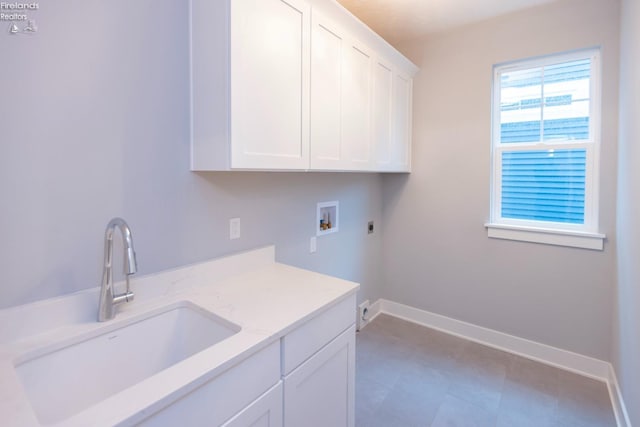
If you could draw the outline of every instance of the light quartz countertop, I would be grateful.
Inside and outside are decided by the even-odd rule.
[[[146,276],[132,276],[131,285],[136,300],[119,307],[115,319],[102,323],[97,322],[98,288],[0,311],[0,423],[4,426],[40,426],[23,386],[15,370],[15,365],[51,350],[52,346],[81,340],[82,335],[95,336],[97,331],[120,324],[124,324],[178,302],[188,301],[240,326],[240,332],[118,393],[55,425],[74,426],[96,426],[133,425],[195,389],[241,361],[282,337],[328,307],[354,294],[360,286],[356,283],[289,266],[275,262],[273,246]]]

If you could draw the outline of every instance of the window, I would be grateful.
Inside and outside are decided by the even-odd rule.
[[[600,129],[600,111],[599,50],[586,50],[496,66],[494,70],[493,101],[491,218],[487,225],[489,237],[502,238],[602,250],[604,236],[598,233],[598,164]]]

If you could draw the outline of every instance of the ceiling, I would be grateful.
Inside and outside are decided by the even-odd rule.
[[[380,35],[392,44],[402,41],[417,38],[433,33],[518,10],[551,2],[556,0],[337,0],[345,7]]]

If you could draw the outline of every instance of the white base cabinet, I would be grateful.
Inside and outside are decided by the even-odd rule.
[[[148,427],[190,426],[219,426],[251,406],[254,401],[259,401],[267,390],[280,383],[280,370],[281,356],[279,343],[275,342],[200,386],[163,409],[150,416],[138,425]],[[283,395],[278,392],[280,403]],[[237,426],[242,424],[231,424]]]
[[[284,427],[327,427],[353,427],[355,422],[355,321],[356,303],[354,295],[342,301],[310,320],[282,338],[282,371],[284,382]]]
[[[271,344],[153,414],[137,425],[148,427],[188,426],[259,427],[353,427],[355,423],[355,328],[356,296],[352,295],[329,307]]]
[[[283,426],[283,391],[282,382],[279,383],[235,416],[230,420],[224,423],[222,427],[279,427]]]
[[[329,426],[338,427],[353,427],[355,423],[354,403],[355,363],[355,325],[351,327],[284,378],[284,426],[324,427]]]

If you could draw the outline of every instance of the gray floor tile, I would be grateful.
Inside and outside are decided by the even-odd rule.
[[[555,416],[558,409],[558,398],[556,393],[546,393],[516,382],[506,380],[503,386],[500,406],[500,410],[505,410],[525,412],[537,412],[540,416],[545,415],[545,418]]]
[[[387,387],[392,388],[395,384],[397,380],[407,369],[407,362],[410,358],[410,354],[395,354],[388,352],[385,353],[378,352],[371,354],[368,358],[363,357],[357,362],[356,369],[356,373],[357,377],[364,380],[375,381]]]
[[[502,409],[498,412],[498,416],[496,424],[497,427],[557,427],[557,426],[554,416],[547,413],[542,413],[535,411],[522,411],[510,409]]]
[[[494,426],[496,422],[496,413],[486,410],[455,396],[450,395],[446,395],[444,400],[437,413],[431,427],[485,427]]]
[[[436,331],[431,330],[430,333],[424,335],[422,340],[416,345],[416,357],[424,364],[433,368],[451,372],[457,372],[460,368],[459,360],[460,356],[465,350],[469,343],[462,339]]]
[[[498,413],[497,427],[512,427],[519,426],[526,427],[530,426],[549,427],[555,427],[555,423],[558,406],[558,399],[555,393],[550,394],[536,390],[520,383],[506,380],[502,391],[502,395]]]
[[[385,386],[375,381],[364,379],[359,379],[356,383],[356,391],[355,402],[356,412],[361,415],[372,415],[380,406],[391,390],[391,388]]]
[[[568,426],[583,426],[587,427],[596,426],[602,427],[615,426],[616,424],[607,388],[605,383],[570,372],[561,371],[559,375],[558,396],[558,420]]]
[[[406,392],[400,387],[396,387],[386,398],[374,414],[377,418],[384,419],[391,419],[396,420],[399,426],[430,426],[443,400],[442,394],[438,393],[423,393],[419,394]]]
[[[450,394],[491,412],[497,412],[499,407],[502,395],[502,382],[492,382],[474,377],[464,375],[460,375],[453,383],[449,390]]]
[[[513,362],[508,368],[506,379],[511,382],[522,386],[530,390],[534,390],[544,394],[557,396],[558,391],[559,377],[561,370],[557,368],[534,361],[520,357],[514,357]]]
[[[465,340],[389,316],[379,316],[357,335],[356,362],[356,425],[360,427],[440,427],[445,426],[480,427],[614,427],[615,421],[607,389],[604,383]]]
[[[473,343],[469,343],[458,357],[458,369],[453,375],[453,380],[449,393],[489,411],[498,411],[507,370],[513,360],[513,355],[501,351]]]

